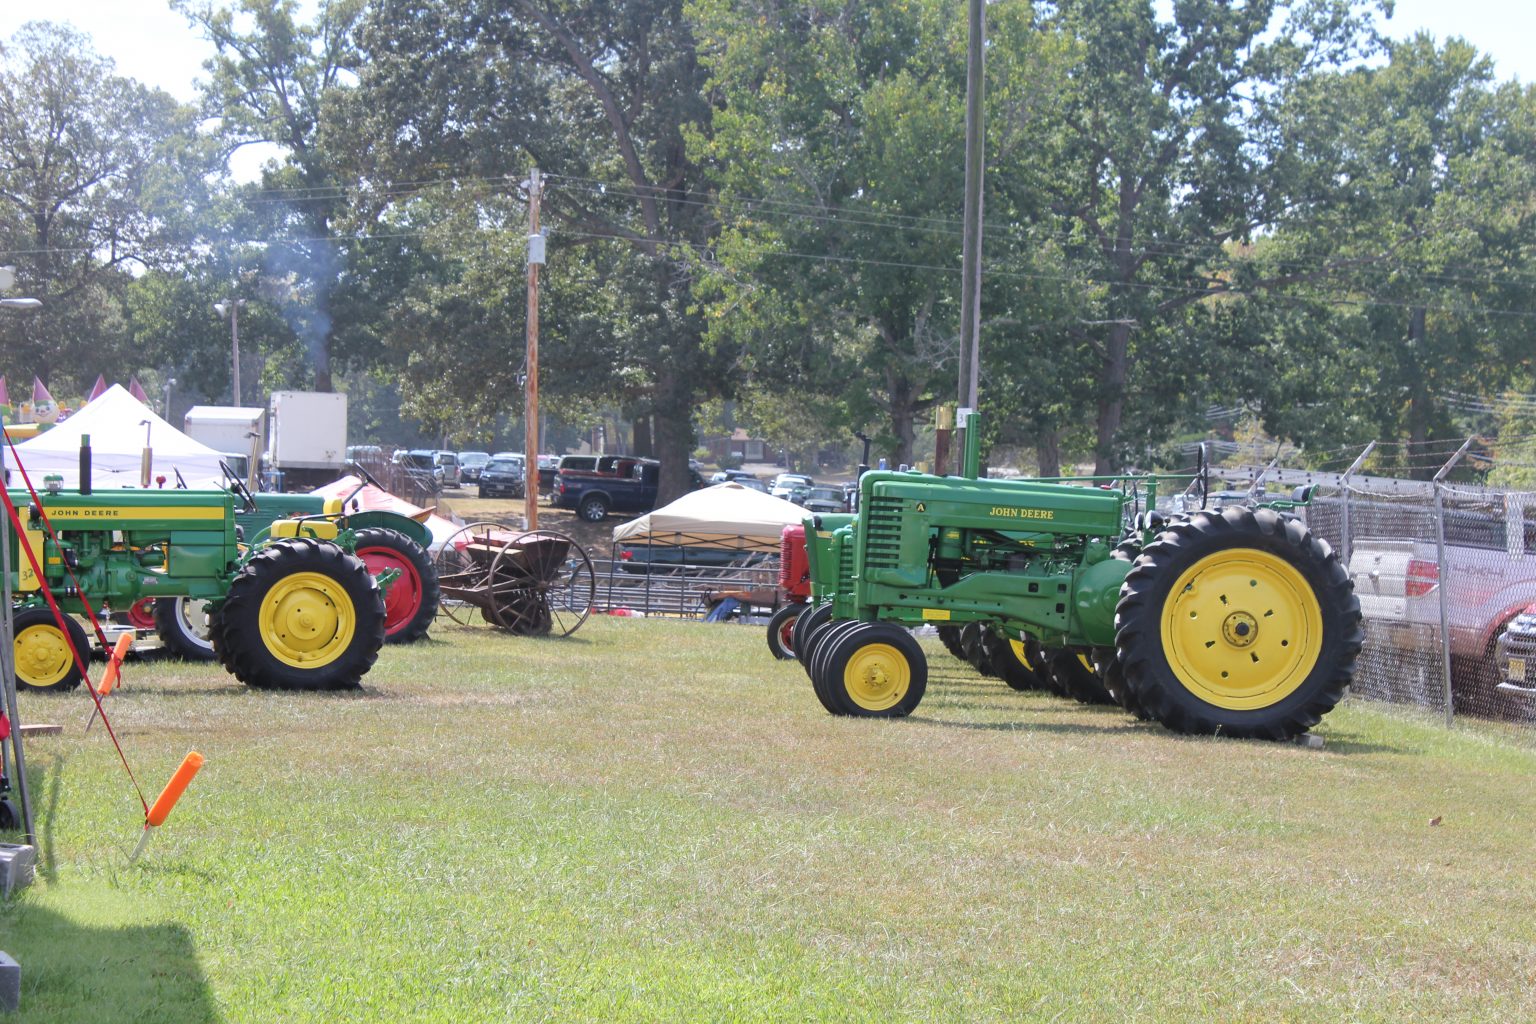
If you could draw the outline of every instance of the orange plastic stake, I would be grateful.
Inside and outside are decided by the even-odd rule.
[[[146,824],[151,827],[158,827],[165,821],[182,794],[204,763],[204,757],[199,753],[193,750],[186,757],[148,812]]]
[[[133,633],[129,632],[120,635],[115,644],[98,688],[99,696],[106,696],[112,691],[118,682],[121,665],[132,644],[134,637]]]

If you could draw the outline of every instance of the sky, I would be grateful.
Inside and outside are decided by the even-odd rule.
[[[171,12],[167,0],[47,0],[46,4],[25,0],[0,0],[0,39],[7,39],[25,22],[39,17],[70,23],[92,37],[97,51],[115,60],[119,73],[165,90],[186,102],[195,98],[194,80],[204,75],[201,65],[212,53],[211,45],[203,41],[180,14]],[[1496,76],[1536,83],[1536,5],[1526,0],[1397,0],[1395,14],[1386,27],[1389,36],[1402,37],[1423,29],[1440,39],[1459,34],[1494,60]],[[255,164],[263,154],[253,153],[244,156],[243,180],[254,176]],[[313,9],[316,0],[302,0],[302,9]]]
[[[161,88],[186,101],[194,97],[192,81],[202,75],[201,62],[213,53],[211,46],[201,40],[181,15],[171,12],[167,0],[49,0],[44,5],[27,0],[0,0],[0,38],[9,38],[22,23],[38,17],[70,23],[93,37],[97,50],[115,60],[120,73]],[[1459,34],[1495,60],[1495,70],[1499,78],[1517,77],[1524,82],[1536,81],[1536,5],[1526,0],[1397,0],[1395,14],[1387,26],[1389,35],[1403,36],[1423,28],[1440,39]],[[314,0],[307,0],[301,7],[313,8]]]

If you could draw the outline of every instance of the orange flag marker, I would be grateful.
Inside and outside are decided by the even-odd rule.
[[[205,761],[200,753],[192,750],[185,758],[148,812],[142,836],[128,862],[133,863],[141,853],[154,829],[161,826]]]

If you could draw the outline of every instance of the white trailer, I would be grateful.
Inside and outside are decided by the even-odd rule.
[[[239,466],[233,458],[228,461],[249,487],[255,489],[260,467],[260,458],[265,445],[265,410],[260,408],[198,405],[189,409],[184,418],[184,432],[194,439],[224,454],[238,457]]]
[[[269,444],[267,452],[271,470],[282,473],[284,489],[309,488],[330,482],[344,471],[347,442],[347,401],[345,393],[327,392],[276,391],[271,394],[268,412]]]

